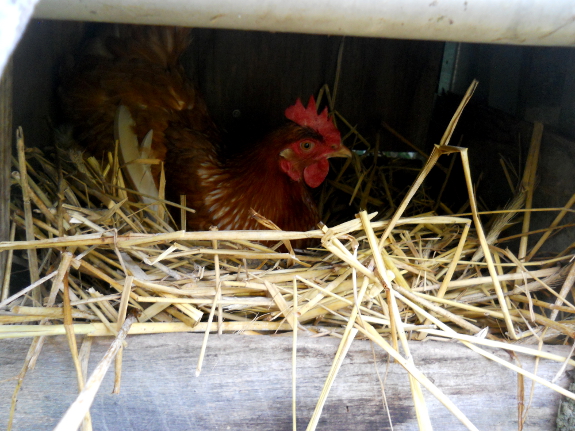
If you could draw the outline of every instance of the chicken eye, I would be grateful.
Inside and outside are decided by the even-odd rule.
[[[303,141],[305,142],[300,143],[301,150],[308,151],[312,149],[314,145],[313,143],[308,141]]]

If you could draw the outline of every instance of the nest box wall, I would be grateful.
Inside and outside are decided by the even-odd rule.
[[[10,230],[10,196],[9,192],[10,188],[11,145],[12,123],[12,72],[11,74],[12,63],[8,67],[8,72],[4,74],[0,82],[0,241],[8,240],[10,236],[9,232]],[[7,253],[0,253],[0,280],[4,280],[4,270],[7,260]]]
[[[333,93],[340,45],[344,43],[340,77],[336,99],[336,107],[350,123],[373,133],[384,119],[417,145],[424,146],[443,54],[443,42],[434,42],[342,37],[229,30],[194,29],[192,43],[182,61],[190,76],[198,85],[216,122],[227,131],[242,136],[273,128],[285,120],[282,112],[299,97],[306,100],[311,94],[317,94],[322,85],[328,84]],[[83,41],[98,33],[101,24],[84,24],[56,21],[32,21],[15,53],[15,89],[19,93],[14,105],[15,124],[23,126],[31,144],[43,146],[49,132],[47,118],[58,123],[56,90],[59,69],[64,62],[72,60],[74,54],[81,50]],[[42,129],[36,135],[35,128]]]

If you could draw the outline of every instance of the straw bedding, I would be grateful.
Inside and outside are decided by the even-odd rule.
[[[523,345],[570,341],[575,331],[574,306],[569,298],[575,277],[569,250],[547,260],[537,260],[537,251],[574,202],[572,198],[537,244],[529,240],[529,215],[542,127],[536,125],[520,191],[505,210],[480,216],[474,196],[466,149],[447,145],[455,124],[473,90],[472,85],[441,142],[418,171],[411,166],[392,168],[378,164],[379,143],[369,143],[336,111],[335,115],[347,146],[356,149],[356,155],[340,168],[321,193],[320,202],[327,223],[310,232],[282,232],[260,216],[262,231],[229,231],[187,232],[181,228],[187,208],[161,200],[147,205],[126,183],[118,156],[111,153],[106,161],[83,157],[78,151],[60,148],[53,159],[35,148],[25,148],[22,130],[18,137],[18,159],[14,159],[13,181],[21,190],[12,203],[13,232],[23,233],[23,240],[0,243],[0,249],[11,258],[28,260],[31,286],[9,296],[9,270],[2,290],[0,338],[37,337],[21,374],[40,351],[43,335],[67,334],[73,356],[79,358],[74,334],[117,337],[112,357],[116,354],[116,369],[121,371],[121,340],[126,334],[197,331],[206,334],[196,370],[200,372],[210,332],[265,334],[281,332],[342,338],[330,376],[334,376],[353,338],[367,338],[385,350],[409,372],[416,410],[425,411],[421,385],[441,400],[470,430],[475,428],[417,368],[410,358],[407,340],[437,337],[456,339],[480,353],[533,379],[539,378],[479,348],[482,343],[564,362],[566,360]],[[428,172],[448,156],[462,160],[469,200],[467,214],[451,214],[441,201],[429,201],[420,187]],[[515,217],[523,220],[518,251],[507,249],[501,235]],[[353,202],[361,208],[383,208],[376,214],[363,211],[346,221],[338,220],[339,208]],[[307,250],[293,250],[290,241],[303,238],[316,239],[316,245]],[[404,188],[397,179],[402,168],[415,179]],[[550,382],[539,382],[574,399],[575,395]],[[321,412],[321,397],[312,425]],[[489,229],[484,228],[481,220],[489,220]],[[329,376],[323,392],[329,391]]]

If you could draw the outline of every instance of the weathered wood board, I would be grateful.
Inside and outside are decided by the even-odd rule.
[[[9,240],[10,222],[10,199],[11,147],[12,125],[12,71],[13,73],[11,60],[5,70],[0,81],[0,241],[4,241]],[[0,286],[4,278],[4,274],[7,258],[7,252],[0,253]]]
[[[291,337],[224,335],[210,337],[201,377],[195,378],[195,370],[202,339],[202,334],[159,334],[129,337],[124,356],[121,394],[112,396],[113,369],[109,370],[91,409],[94,430],[153,431],[204,430],[292,430],[291,403]],[[406,372],[397,364],[388,364],[388,356],[375,346],[375,364],[371,343],[355,340],[336,379],[319,423],[318,430],[390,430],[382,399],[381,387],[375,371],[376,366],[385,384],[385,391],[395,431],[418,430]],[[481,430],[517,430],[517,379],[515,373],[480,356],[459,344],[431,341],[410,344],[416,364],[468,417]],[[77,390],[75,374],[65,337],[48,339],[35,370],[28,372],[18,399],[14,430],[52,430],[75,397]],[[297,363],[298,429],[306,429],[338,345],[338,340],[330,338],[299,338]],[[0,356],[0,427],[6,425],[16,376],[21,368],[30,339],[1,340]],[[552,391],[537,384],[525,430],[553,430],[560,397]],[[465,429],[433,396],[425,392],[432,422],[436,430],[458,430]],[[109,338],[94,339],[90,360],[91,369],[98,362],[111,342]],[[552,379],[562,364],[542,360],[537,374],[547,379]],[[533,369],[532,358],[519,355],[522,365],[529,370]],[[547,348],[559,354],[568,354],[567,347],[556,346]],[[565,388],[570,382],[564,377],[558,383]],[[509,361],[507,353],[498,350],[497,355]],[[525,393],[529,394],[530,382],[526,381]]]

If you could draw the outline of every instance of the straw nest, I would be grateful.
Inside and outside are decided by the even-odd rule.
[[[18,156],[12,181],[21,187],[22,197],[13,201],[12,230],[25,232],[25,240],[0,243],[0,250],[6,252],[10,262],[14,252],[27,254],[31,285],[8,298],[9,267],[2,288],[0,338],[36,337],[19,380],[39,352],[44,335],[67,334],[73,357],[79,362],[74,334],[117,337],[107,364],[118,351],[116,367],[120,369],[122,339],[128,334],[196,331],[205,333],[204,345],[198,361],[199,374],[209,332],[275,333],[283,330],[321,336],[334,336],[343,340],[330,376],[334,375],[353,338],[362,337],[380,346],[409,372],[416,408],[424,413],[421,385],[441,400],[470,429],[476,428],[417,368],[410,358],[407,340],[431,337],[455,338],[477,352],[574,399],[575,395],[479,348],[481,344],[574,364],[569,360],[516,344],[560,341],[575,337],[574,305],[566,299],[575,279],[575,270],[568,252],[543,262],[532,258],[572,204],[572,198],[537,244],[528,249],[529,215],[541,130],[536,124],[521,190],[509,209],[493,214],[489,230],[484,232],[473,194],[466,149],[447,145],[461,111],[471,96],[472,85],[445,134],[411,184],[403,191],[401,204],[391,197],[394,186],[388,172],[377,164],[378,146],[370,144],[336,112],[336,118],[350,148],[359,142],[370,150],[346,163],[321,195],[325,214],[333,197],[388,208],[381,215],[360,212],[354,219],[308,232],[287,232],[267,229],[265,219],[261,231],[228,231],[186,232],[163,200],[146,205],[126,186],[118,158],[111,154],[108,160],[85,159],[75,152],[50,162],[38,149],[25,149],[21,130],[18,135]],[[445,153],[462,160],[469,196],[469,214],[437,215],[433,210],[443,208],[441,202],[433,202],[417,216],[403,217],[429,171]],[[523,233],[518,253],[499,247],[498,238],[515,214],[523,215]],[[289,241],[315,237],[318,246],[306,251],[293,250]],[[546,291],[545,299],[536,299],[535,291]],[[75,410],[80,421],[87,410]],[[183,221],[186,207],[179,206]],[[323,392],[329,391],[329,377]]]

